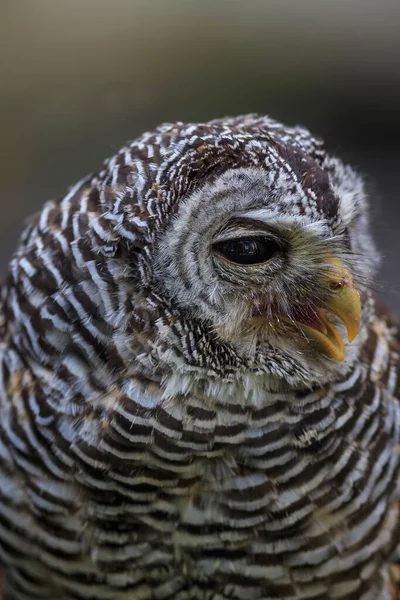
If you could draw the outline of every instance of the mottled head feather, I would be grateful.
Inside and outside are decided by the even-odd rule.
[[[263,386],[310,386],[342,375],[356,356],[357,345],[349,349],[343,366],[310,354],[282,337],[264,335],[244,325],[251,307],[275,303],[287,310],[291,300],[301,301],[302,296],[313,290],[315,270],[321,267],[322,253],[332,248],[352,269],[362,284],[369,275],[375,254],[368,233],[365,198],[361,180],[349,168],[326,154],[322,143],[302,128],[288,128],[266,117],[252,115],[200,124],[166,124],[122,148],[98,173],[77,183],[61,201],[49,202],[25,232],[11,268],[6,306],[13,318],[13,331],[31,356],[62,371],[67,368],[84,380],[94,366],[98,378],[109,381],[141,372],[163,383],[171,391],[169,376],[207,387],[209,381],[234,381],[259,374]],[[229,217],[250,217],[284,232],[294,250],[280,277],[260,272],[257,279],[239,286],[221,279],[210,261],[207,247]],[[187,390],[187,382],[174,386],[177,392]]]

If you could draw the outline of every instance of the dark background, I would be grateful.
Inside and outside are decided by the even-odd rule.
[[[337,0],[192,0],[0,0],[0,176],[1,180],[0,273],[4,274],[25,218],[37,210],[46,199],[62,195],[68,186],[97,167],[102,159],[113,154],[126,141],[164,121],[183,120],[195,121],[254,111],[267,114],[288,124],[303,124],[326,139],[328,146],[366,175],[370,190],[374,227],[382,253],[382,269],[377,283],[385,300],[400,313],[400,200],[400,5],[399,1]]]

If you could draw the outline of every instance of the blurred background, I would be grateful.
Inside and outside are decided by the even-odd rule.
[[[288,124],[303,124],[326,139],[329,148],[353,164],[368,179],[373,213],[373,225],[384,257],[378,283],[385,301],[400,312],[400,201],[400,5],[399,1],[339,0],[197,0],[0,0],[0,175],[1,179],[0,272],[3,276],[26,217],[36,211],[45,200],[62,195],[71,184],[97,167],[126,141],[164,121],[196,121],[249,112],[265,113]]]

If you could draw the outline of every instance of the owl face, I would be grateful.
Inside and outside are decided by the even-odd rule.
[[[257,389],[265,400],[265,389],[308,388],[340,379],[355,361],[365,336],[370,303],[367,284],[376,262],[376,252],[368,232],[367,207],[361,179],[350,169],[324,152],[323,145],[303,129],[286,127],[268,118],[252,115],[200,124],[174,123],[145,134],[107,161],[102,171],[79,182],[60,201],[47,203],[39,216],[26,230],[10,268],[7,302],[18,344],[53,373],[61,367],[84,386],[87,375],[95,372],[103,387],[117,384],[124,388],[132,375],[163,386],[166,397],[196,392],[223,399],[229,393],[240,402]]]
[[[228,170],[206,183],[180,202],[166,230],[158,239],[155,262],[155,272],[161,289],[179,310],[181,328],[183,322],[199,323],[203,335],[212,339],[215,354],[227,347],[231,348],[245,370],[269,375],[273,381],[293,385],[313,385],[341,375],[356,357],[362,334],[362,312],[368,260],[362,261],[351,248],[358,245],[352,234],[360,216],[355,205],[348,207],[349,197],[336,193],[326,173],[308,159],[308,176],[313,180],[314,188],[310,199],[304,188],[304,183],[295,179],[290,169],[237,168]]]

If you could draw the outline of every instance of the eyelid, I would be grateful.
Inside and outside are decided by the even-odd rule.
[[[269,235],[262,231],[244,230],[227,232],[223,235],[213,238],[212,243],[213,244],[219,243],[231,240],[235,240],[244,238],[248,238],[265,239],[275,241],[279,243],[279,239],[275,236]]]
[[[260,238],[272,240],[278,243],[282,244],[282,237],[272,230],[265,228],[258,228],[230,223],[229,225],[220,229],[214,234],[212,244],[245,237]]]

